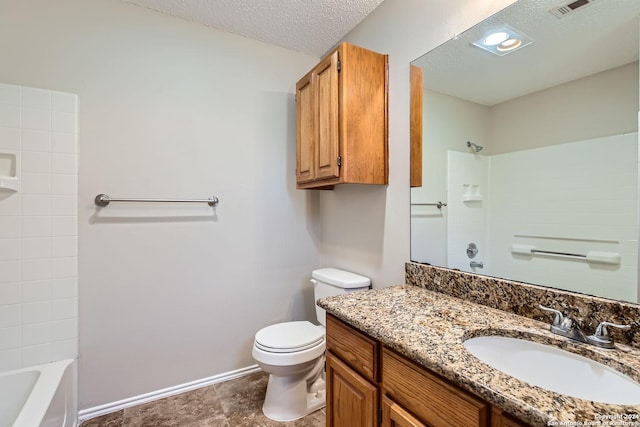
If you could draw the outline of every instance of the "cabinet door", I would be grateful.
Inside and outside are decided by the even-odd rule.
[[[315,166],[315,179],[337,178],[339,174],[338,158],[339,154],[339,141],[338,74],[338,53],[337,51],[321,61],[313,71],[317,110],[316,121]]]
[[[383,348],[382,371],[382,379],[384,392],[393,398],[393,400],[422,419],[430,426],[437,427],[463,426],[468,427],[488,427],[490,407],[487,403],[464,391],[444,380],[427,370],[386,348]]]
[[[498,407],[492,406],[491,423],[491,427],[528,427],[528,425],[522,422],[511,416],[506,412]]]
[[[327,427],[373,427],[377,425],[378,389],[350,368],[331,353],[327,352],[326,366],[327,394],[326,410],[327,414]]]
[[[427,425],[423,423],[413,416],[399,405],[384,395],[382,402],[382,427],[427,427]]]
[[[314,178],[314,158],[315,124],[315,115],[313,85],[314,73],[309,73],[298,82],[296,86],[296,126],[297,130],[296,141],[296,175],[297,183],[311,182]]]

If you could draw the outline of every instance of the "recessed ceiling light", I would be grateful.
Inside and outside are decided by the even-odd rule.
[[[489,35],[484,39],[483,43],[488,46],[493,46],[498,45],[508,40],[509,39],[509,35],[507,32],[503,31],[499,31],[493,33]]]
[[[519,48],[522,44],[522,40],[515,38],[510,38],[501,43],[497,46],[497,50],[503,52],[505,52]]]
[[[499,56],[503,56],[528,45],[532,43],[533,39],[520,31],[513,28],[505,24],[498,28],[494,28],[492,31],[486,32],[482,38],[472,43],[475,46]]]

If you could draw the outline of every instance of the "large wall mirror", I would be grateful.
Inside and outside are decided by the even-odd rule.
[[[411,63],[422,70],[422,176],[411,190],[411,257],[413,261],[638,303],[638,138],[639,88],[638,65],[640,0],[521,0]]]

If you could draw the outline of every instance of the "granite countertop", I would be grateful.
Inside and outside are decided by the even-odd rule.
[[[321,299],[317,303],[329,313],[360,330],[416,363],[441,375],[460,387],[476,395],[534,426],[548,426],[555,422],[582,423],[602,421],[606,426],[604,416],[640,415],[640,405],[617,405],[598,403],[562,395],[526,383],[492,368],[470,354],[463,346],[464,341],[475,336],[501,335],[553,345],[598,361],[619,371],[640,382],[640,349],[618,344],[616,349],[606,350],[573,341],[551,333],[548,324],[436,292],[408,285],[399,285],[386,288],[357,292]],[[631,425],[640,425],[640,419],[625,418],[616,421],[639,422]]]

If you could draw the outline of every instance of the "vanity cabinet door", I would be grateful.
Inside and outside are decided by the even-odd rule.
[[[383,396],[382,403],[382,427],[429,427],[423,423],[412,415],[399,405],[386,396]]]
[[[434,374],[386,348],[383,348],[382,357],[382,382],[384,393],[423,420],[430,426],[437,427],[463,426],[468,427],[484,427],[488,425],[490,407],[487,403],[464,391],[444,380]]]
[[[326,357],[327,400],[326,401],[327,427],[373,427],[377,426],[378,404],[378,388],[367,381],[330,352],[327,352]]]
[[[492,409],[491,423],[491,427],[529,427],[529,425],[520,421],[508,414],[508,413],[497,407],[493,406]]]

